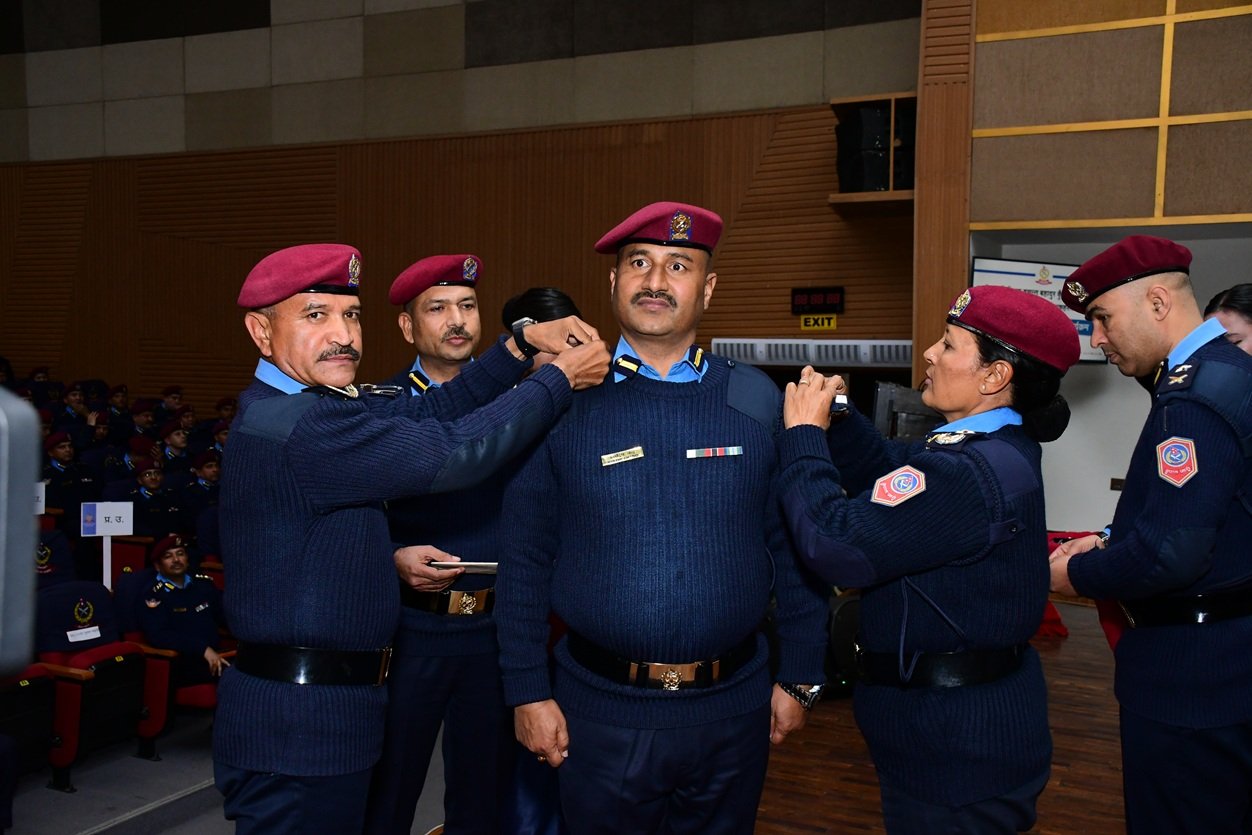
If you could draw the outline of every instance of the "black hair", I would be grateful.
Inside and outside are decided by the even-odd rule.
[[[981,333],[973,332],[977,342],[981,362],[986,365],[1002,360],[1014,368],[1010,386],[1010,406],[1022,415],[1024,431],[1036,441],[1046,442],[1058,439],[1069,424],[1070,412],[1067,402],[1059,394],[1061,372],[1043,362],[1007,347]]]
[[[1220,292],[1211,299],[1204,311],[1204,316],[1207,317],[1220,310],[1237,313],[1252,321],[1252,283],[1241,283]]]
[[[526,317],[532,318],[539,322],[551,321],[569,316],[577,316],[581,317],[581,313],[572,298],[559,289],[550,287],[533,287],[509,299],[504,305],[502,311],[502,321],[506,329],[511,328],[513,322]]]

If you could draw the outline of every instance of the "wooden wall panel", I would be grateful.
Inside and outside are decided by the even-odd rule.
[[[1252,14],[1177,24],[1175,28],[1170,100],[1170,113],[1175,115],[1240,111],[1252,111]]]
[[[934,340],[952,300],[968,283],[969,256],[970,134],[972,127],[973,0],[927,0],[923,8],[916,149],[916,207],[912,336],[915,348],[913,358],[915,380],[919,379],[925,364],[921,352]]]
[[[1210,10],[1231,8],[1248,5],[1247,0],[1176,0],[1176,13],[1185,13]]]
[[[979,128],[1066,123],[1152,117],[1158,114],[1161,69],[1162,27],[1157,26],[1130,29],[982,43],[977,46],[978,73],[975,82],[974,127]]]
[[[1166,0],[1031,0],[1027,3],[1020,0],[979,0],[977,15],[977,35],[1098,23],[1164,15],[1167,5]]]
[[[840,283],[849,288],[849,312],[840,317],[837,337],[906,338],[909,332],[911,250],[908,213],[840,217],[826,203],[836,181],[833,114],[826,106],[725,116],[468,136],[104,160],[71,164],[29,164],[0,167],[0,259],[14,268],[0,278],[0,349],[23,373],[44,362],[63,380],[94,376],[129,383],[134,398],[178,381],[199,411],[246,384],[256,357],[233,301],[248,270],[266,252],[291,244],[329,240],[354,244],[362,250],[366,344],[361,379],[378,379],[411,360],[385,296],[393,276],[415,259],[439,252],[473,251],[485,259],[481,297],[488,332],[498,332],[499,307],[509,296],[533,284],[559,285],[573,294],[591,320],[612,337],[607,278],[612,259],[593,253],[594,241],[625,215],[651,200],[680,199],[711,207],[727,218],[727,228],[716,264],[721,280],[701,335],[704,343],[716,336],[802,336],[788,306],[789,287]]]
[[[1165,211],[1167,215],[1200,215],[1220,213],[1252,213],[1252,122],[1245,120],[1210,124],[1181,125],[1170,128],[1167,166]],[[1246,274],[1231,281],[1243,281],[1248,279]]]
[[[1157,133],[1156,129],[1133,129],[983,138],[973,140],[974,173],[971,194],[971,219],[976,222],[1050,219],[1055,218],[1123,218],[1151,216],[1153,210]]]

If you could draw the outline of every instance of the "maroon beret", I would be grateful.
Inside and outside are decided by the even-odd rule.
[[[108,392],[108,396],[111,397],[119,393],[128,394],[128,388],[126,384],[118,384],[109,388]]]
[[[154,544],[150,553],[150,561],[155,562],[163,557],[169,551],[176,548],[186,548],[186,544],[182,537],[176,534],[170,534],[161,539]]]
[[[230,397],[222,397],[215,403],[215,410],[219,410],[228,406],[236,406],[237,402],[236,398]]]
[[[163,439],[168,437],[176,431],[185,431],[178,419],[171,419],[162,424],[159,431],[160,437]]]
[[[1060,308],[1037,295],[1011,288],[993,285],[970,287],[954,301],[947,318],[948,322],[986,336],[1011,349],[1052,367],[1063,374],[1080,359],[1081,347],[1076,325]]]
[[[241,288],[237,302],[240,307],[251,309],[262,308],[282,301],[300,292],[348,295],[359,295],[361,260],[357,249],[348,245],[323,243],[289,247],[267,255],[250,271]]]
[[[54,416],[50,408],[44,407],[40,407],[37,411],[42,423],[50,423],[53,419]]]
[[[181,395],[183,391],[182,387],[179,385],[169,385],[163,389],[161,393],[163,397],[174,395]]]
[[[185,414],[194,413],[194,407],[188,403],[179,407],[172,412],[172,417],[179,418]]]
[[[230,426],[230,423],[226,421],[219,421],[213,425],[212,434],[215,435],[222,431],[229,430]]]
[[[139,398],[134,401],[130,408],[132,414],[137,415],[146,412],[152,412],[155,407],[155,403],[152,399],[146,398]]]
[[[45,438],[43,444],[45,452],[49,452],[58,445],[64,442],[70,441],[71,439],[68,433],[64,431],[59,431],[50,434]]]
[[[388,297],[391,304],[403,306],[432,286],[476,286],[482,260],[471,254],[454,255],[438,255],[421,259],[404,270],[392,283]]]
[[[80,381],[74,381],[63,389],[63,394],[68,394],[74,392],[82,393],[83,391],[82,385]]]
[[[602,254],[613,254],[626,244],[636,242],[699,248],[711,253],[719,240],[723,227],[722,217],[709,210],[687,204],[672,202],[657,202],[644,207],[631,215],[603,236],[595,245],[595,251]]]
[[[1126,238],[1085,262],[1069,276],[1062,291],[1062,299],[1069,308],[1085,315],[1088,307],[1094,299],[1108,290],[1137,279],[1166,272],[1188,273],[1192,258],[1191,250],[1172,241],[1154,236],[1134,235]]]
[[[149,471],[155,470],[159,471],[162,470],[162,465],[156,460],[150,457],[142,457],[134,460],[134,470],[137,476]]]
[[[214,462],[220,463],[221,459],[220,455],[216,450],[210,449],[202,452],[195,456],[192,463],[193,468],[197,470],[202,469],[206,464]]]
[[[134,457],[139,457],[151,455],[155,443],[149,436],[139,435],[130,438],[128,442],[128,452]]]

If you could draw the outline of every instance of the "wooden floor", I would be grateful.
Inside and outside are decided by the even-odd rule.
[[[1039,802],[1036,835],[1072,835],[1076,833],[1117,833],[1123,830],[1120,757],[1116,703],[1112,693],[1112,656],[1092,607],[1060,603],[1056,604],[1070,633],[1068,638],[1035,639],[1049,685],[1049,708],[1054,747],[1052,777]],[[757,835],[791,835],[795,833],[883,833],[876,776],[866,748],[853,719],[850,698],[818,704],[804,730],[773,750],[756,829]]]

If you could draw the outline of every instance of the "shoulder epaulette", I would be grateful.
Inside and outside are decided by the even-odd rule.
[[[373,395],[393,398],[402,394],[403,390],[402,386],[382,384],[363,384],[358,387],[361,394],[366,395]]]
[[[782,395],[777,386],[766,374],[753,366],[737,363],[732,360],[716,357],[729,367],[730,374],[727,386],[726,405],[758,421],[772,434],[776,434],[781,428],[781,405]]]
[[[328,396],[343,400],[349,400],[356,399],[360,396],[360,392],[355,385],[350,384],[342,388],[328,385],[311,386],[301,390],[305,393],[310,393],[325,397]]]
[[[1202,364],[1194,358],[1168,371],[1169,379],[1158,387],[1157,394],[1163,398],[1177,392],[1182,396],[1202,403],[1215,411],[1235,432],[1244,457],[1252,457],[1252,409],[1248,406],[1252,395],[1252,372],[1241,365],[1221,359],[1210,358]],[[1186,380],[1174,382],[1174,378],[1186,374]]]
[[[986,434],[967,430],[962,430],[953,432],[934,432],[926,437],[926,449],[931,450],[942,449],[950,451],[961,451],[967,442],[974,440]]]

